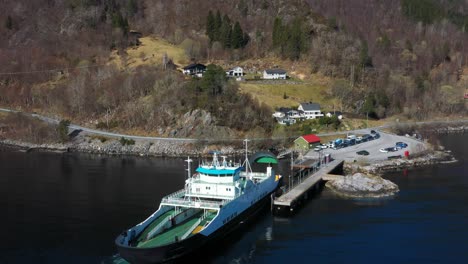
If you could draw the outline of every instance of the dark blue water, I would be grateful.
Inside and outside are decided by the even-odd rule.
[[[397,183],[402,191],[392,198],[376,200],[364,200],[342,199],[325,190],[306,204],[294,217],[288,218],[273,217],[267,212],[259,216],[254,224],[228,238],[214,250],[201,257],[204,263],[376,263],[468,263],[468,148],[466,135],[442,136],[442,141],[460,161],[454,164],[448,164],[388,174],[386,177]],[[113,243],[114,237],[123,230],[143,220],[157,208],[160,200],[164,195],[182,188],[185,176],[183,159],[163,159],[127,157],[110,157],[89,155],[40,153],[26,153],[3,151],[0,155],[0,223],[3,229],[0,235],[0,263],[101,263],[116,253]]]

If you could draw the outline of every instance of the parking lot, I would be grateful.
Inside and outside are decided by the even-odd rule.
[[[350,162],[364,160],[362,161],[373,162],[387,160],[389,156],[395,156],[400,155],[403,157],[405,151],[409,151],[410,155],[421,151],[426,148],[423,142],[412,137],[400,136],[386,133],[381,131],[376,131],[380,134],[380,138],[334,150],[329,148],[322,149],[320,154],[319,151],[311,150],[303,156],[306,158],[318,159],[319,155],[331,154],[331,157],[335,159],[343,159]],[[396,142],[403,142],[409,145],[405,148],[396,151],[384,153],[379,150],[383,148],[394,147]],[[362,150],[366,150],[370,155],[359,155],[355,153]],[[359,130],[358,134],[370,134],[370,130]],[[321,142],[325,144],[327,142]]]

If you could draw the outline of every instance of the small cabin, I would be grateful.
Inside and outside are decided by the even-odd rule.
[[[191,64],[183,68],[183,73],[187,75],[193,76],[202,77],[204,72],[206,71],[206,66],[202,64],[196,63],[195,64]]]
[[[319,137],[313,134],[307,134],[309,135],[304,135],[294,140],[295,148],[298,150],[302,150],[307,151],[314,148],[315,146],[319,145],[321,140],[320,139]]]

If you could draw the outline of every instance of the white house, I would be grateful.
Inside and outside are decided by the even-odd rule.
[[[298,110],[303,112],[305,118],[308,119],[314,119],[319,117],[323,117],[323,115],[320,110],[320,106],[318,103],[314,103],[308,102],[310,103],[301,103],[298,108]]]
[[[286,71],[281,69],[266,69],[268,70],[264,70],[263,75],[263,79],[286,79]]]
[[[329,112],[325,115],[328,117],[337,116],[340,121],[343,117],[343,116],[342,112],[338,111],[332,111],[330,112]]]
[[[237,66],[238,67],[235,67],[231,69],[226,72],[227,76],[240,77],[242,77],[244,74],[244,72],[242,68]]]

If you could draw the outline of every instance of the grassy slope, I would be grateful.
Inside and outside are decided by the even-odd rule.
[[[172,44],[163,39],[158,38],[150,36],[140,38],[141,45],[137,47],[128,48],[126,52],[127,54],[126,62],[124,62],[122,56],[115,51],[111,56],[110,60],[116,64],[121,68],[126,68],[128,67],[133,68],[137,67],[141,65],[162,65],[162,59],[165,53],[167,53],[168,57],[171,58],[178,67],[182,67],[189,62],[184,50],[180,47]]]
[[[259,82],[245,82],[240,84],[241,91],[245,93],[249,93],[255,97],[259,102],[264,103],[274,109],[280,107],[289,107],[298,108],[299,103],[312,101],[321,104],[322,108],[330,108],[333,106],[334,100],[327,97],[327,86],[316,84],[312,82],[305,82],[297,84],[290,84],[279,81],[278,84],[273,84],[269,83],[267,84]],[[287,94],[287,99],[284,99],[284,94]]]

